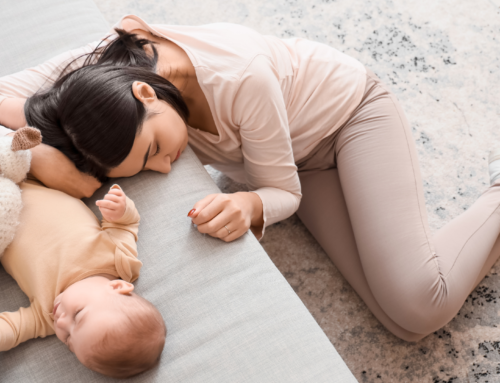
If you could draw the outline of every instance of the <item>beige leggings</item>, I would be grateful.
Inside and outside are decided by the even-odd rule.
[[[361,103],[344,125],[332,135],[322,140],[312,153],[298,163],[303,196],[298,215],[343,275],[382,324],[395,335],[407,341],[417,341],[448,323],[458,312],[468,295],[483,278],[500,255],[500,182],[488,188],[469,209],[450,222],[431,237],[427,217],[423,190],[417,155],[409,124],[397,100],[372,72],[368,71],[365,94]]]

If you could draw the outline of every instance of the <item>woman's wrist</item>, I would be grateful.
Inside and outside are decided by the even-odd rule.
[[[246,196],[250,202],[251,206],[251,226],[260,228],[264,225],[263,214],[263,206],[262,201],[257,193],[251,192],[245,192]]]

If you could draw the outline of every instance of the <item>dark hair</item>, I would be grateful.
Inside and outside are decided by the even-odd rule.
[[[140,38],[135,34],[130,33],[115,27],[116,36],[110,35],[103,39],[92,52],[81,55],[70,62],[62,71],[60,77],[69,72],[76,62],[85,57],[82,67],[94,64],[98,64],[141,67],[157,73],[158,52],[155,47],[155,43],[149,40]],[[148,54],[144,49],[148,45],[151,49],[152,55]]]
[[[99,64],[131,66],[136,66],[148,69],[155,72],[158,59],[158,53],[155,47],[155,43],[146,39],[140,39],[136,35],[117,28],[115,30],[118,36],[101,50],[99,45],[89,56],[86,61],[88,65],[94,60]],[[146,46],[150,46],[152,51],[152,56],[148,55],[144,48]]]
[[[188,109],[179,91],[167,80],[146,68],[95,64],[83,67],[61,77],[49,90],[30,97],[25,104],[25,114],[28,125],[38,128],[42,132],[43,142],[58,149],[72,161],[78,169],[103,181],[107,178],[107,173],[122,162],[131,151],[136,135],[140,133],[142,125],[147,116],[147,112],[142,102],[135,98],[132,91],[132,84],[136,81],[145,82],[153,88],[158,98],[168,103],[186,122],[189,115]]]

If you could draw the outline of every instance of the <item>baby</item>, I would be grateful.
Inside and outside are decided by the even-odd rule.
[[[124,193],[118,185],[114,185],[103,199],[96,202],[103,216],[102,225],[83,202],[58,191],[47,188],[35,181],[29,180],[20,185],[24,205],[15,237],[0,261],[7,272],[16,280],[20,287],[29,297],[31,305],[16,312],[0,312],[0,351],[6,351],[29,339],[55,334],[84,365],[93,370],[112,377],[123,378],[138,374],[154,366],[157,362],[163,349],[166,335],[166,328],[161,314],[151,303],[133,292],[134,286],[130,283],[137,280],[142,263],[137,259],[136,242],[140,217],[133,203]]]

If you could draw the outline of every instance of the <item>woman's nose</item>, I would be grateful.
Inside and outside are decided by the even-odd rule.
[[[171,161],[170,156],[166,156],[161,159],[161,160],[154,164],[154,167],[150,170],[153,170],[162,173],[169,173],[171,169]]]

